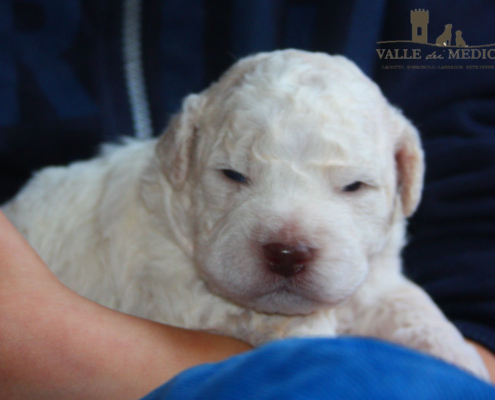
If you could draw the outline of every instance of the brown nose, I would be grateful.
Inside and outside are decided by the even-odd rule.
[[[299,273],[313,260],[315,253],[314,249],[304,245],[289,245],[281,243],[270,243],[263,246],[263,253],[268,262],[268,266],[271,271],[277,274],[287,277],[295,275]]]

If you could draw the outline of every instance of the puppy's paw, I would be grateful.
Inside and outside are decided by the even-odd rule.
[[[458,330],[451,323],[441,321],[427,325],[401,328],[396,331],[393,337],[394,342],[404,345],[429,354],[459,367],[464,370],[469,372],[486,381],[489,381],[489,374],[480,356],[474,347],[466,342]]]

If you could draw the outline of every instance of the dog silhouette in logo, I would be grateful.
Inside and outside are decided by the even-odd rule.
[[[456,46],[459,47],[467,47],[467,45],[463,38],[462,37],[462,31],[458,30],[456,32]]]
[[[436,45],[445,46],[450,46],[451,44],[452,30],[452,24],[447,24],[444,31],[436,40]]]

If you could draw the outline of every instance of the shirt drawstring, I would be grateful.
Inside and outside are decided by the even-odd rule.
[[[144,73],[141,50],[141,32],[142,0],[125,0],[123,14],[123,46],[124,70],[132,117],[134,130],[134,135],[138,138],[149,138],[153,136],[153,131],[149,104],[146,90]]]

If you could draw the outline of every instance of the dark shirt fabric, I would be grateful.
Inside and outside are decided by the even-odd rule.
[[[414,49],[419,46],[411,43],[380,44],[376,41],[411,40],[410,10],[421,8],[429,9],[428,42],[433,44],[448,24],[452,24],[452,42],[458,29],[469,46],[495,43],[495,4],[483,0],[463,1],[380,1],[358,0],[339,2],[319,0],[142,1],[140,39],[145,87],[153,134],[159,134],[186,94],[202,90],[239,58],[252,53],[289,47],[347,55],[380,85],[385,95],[420,128],[426,153],[427,165],[426,182],[422,204],[410,223],[410,242],[404,253],[406,273],[425,288],[446,314],[466,335],[495,351],[495,71],[488,69],[467,69],[467,66],[493,66],[495,60],[425,60],[423,56],[434,51],[446,57],[445,49],[422,46],[423,60],[402,60],[380,59],[376,49]],[[60,165],[94,156],[100,143],[136,133],[124,64],[124,50],[129,43],[124,39],[126,11],[130,1],[73,0],[56,1],[0,0],[0,204],[12,196],[34,171],[48,165]],[[407,68],[426,64],[434,66],[463,65],[463,70]],[[387,69],[383,67],[402,65],[405,69]]]

